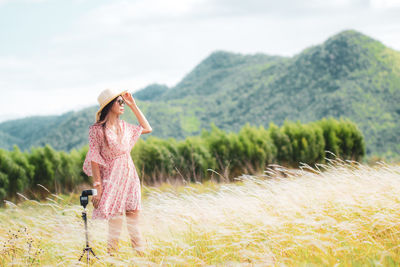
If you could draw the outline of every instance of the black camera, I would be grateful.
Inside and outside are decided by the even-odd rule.
[[[97,190],[95,189],[92,189],[88,190],[83,190],[81,195],[80,198],[80,203],[85,209],[89,201],[88,200],[90,195],[96,196],[97,194]]]

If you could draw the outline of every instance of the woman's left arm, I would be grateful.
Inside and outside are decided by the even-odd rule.
[[[121,97],[123,97],[126,103],[131,109],[134,113],[138,120],[140,124],[143,128],[142,134],[144,134],[152,132],[152,129],[150,125],[145,117],[137,105],[132,96],[129,92],[127,92]]]

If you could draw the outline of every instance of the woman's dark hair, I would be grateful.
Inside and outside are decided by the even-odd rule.
[[[118,96],[116,97],[102,109],[100,113],[100,117],[98,123],[100,122],[101,124],[105,126],[105,122],[104,121],[106,117],[116,100],[117,100]]]
[[[107,115],[110,111],[110,110],[116,101],[118,97],[119,96],[117,96],[101,110],[100,114],[99,119],[96,123],[96,124],[100,124],[102,126],[104,135],[105,142],[108,148],[109,145],[105,132],[106,121],[105,120]]]

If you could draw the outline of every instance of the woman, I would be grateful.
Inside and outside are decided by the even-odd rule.
[[[133,248],[142,255],[143,247],[140,232],[138,228],[139,212],[141,209],[141,198],[140,181],[131,157],[130,152],[140,136],[140,135],[152,132],[152,128],[136,104],[132,96],[129,92],[106,89],[99,95],[98,100],[100,107],[96,114],[96,122],[89,129],[89,150],[87,154],[83,165],[83,169],[86,174],[93,177],[93,185],[97,190],[98,194],[91,199],[94,207],[92,219],[104,219],[108,220],[108,242],[107,251],[111,256],[117,249],[119,236],[122,229],[123,217],[123,213],[126,212],[127,227]],[[124,111],[124,106],[125,102],[129,106],[139,121],[139,125],[130,124],[118,118]]]

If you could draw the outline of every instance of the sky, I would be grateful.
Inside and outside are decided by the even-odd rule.
[[[77,0],[0,0],[0,121],[38,115],[57,115],[97,104],[97,97],[102,90],[108,88],[125,89],[134,92],[152,83],[164,84],[171,87],[175,85],[198,64],[213,52],[219,50],[245,54],[263,53],[270,55],[293,56],[310,46],[320,44],[333,35],[345,30],[353,29],[380,41],[387,46],[400,51],[400,0],[203,0],[137,0],[133,1]]]

